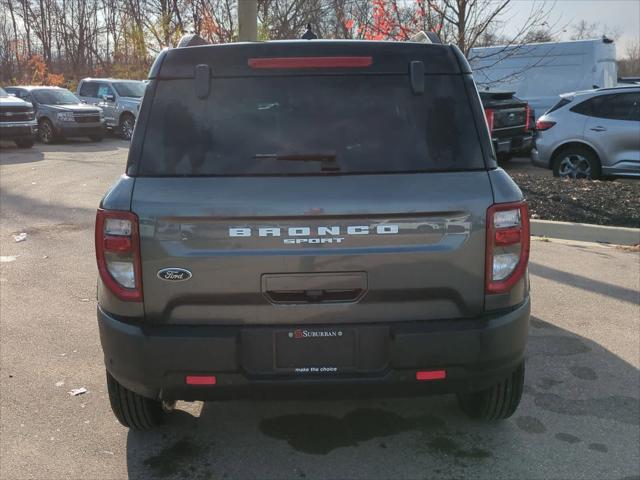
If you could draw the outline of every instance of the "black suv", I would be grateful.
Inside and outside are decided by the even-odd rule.
[[[515,156],[529,156],[532,150],[535,124],[535,114],[527,102],[514,96],[514,92],[494,91],[481,91],[480,95],[495,150],[500,160],[507,160]]]
[[[529,227],[526,204],[518,187],[497,165],[482,106],[466,60],[456,47],[439,44],[314,40],[196,46],[162,51],[152,67],[130,148],[126,172],[104,197],[96,217],[96,253],[100,272],[98,318],[112,409],[124,426],[146,429],[156,425],[177,400],[235,399],[244,396],[398,395],[456,392],[463,410],[474,418],[497,419],[512,415],[521,399],[530,308],[528,275]]]

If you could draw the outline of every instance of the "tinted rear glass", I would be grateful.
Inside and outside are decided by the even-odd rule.
[[[261,175],[324,174],[322,162],[308,159],[330,156],[335,159],[338,174],[363,173],[460,170],[485,168],[482,153],[461,75],[427,75],[424,95],[414,95],[407,75],[319,76],[289,76],[216,78],[211,80],[211,92],[205,100],[195,95],[193,79],[159,80],[146,131],[138,175]],[[268,157],[287,156],[288,160]]]
[[[144,94],[145,89],[146,85],[144,82],[114,82],[113,85],[119,95],[124,97],[141,98]]]

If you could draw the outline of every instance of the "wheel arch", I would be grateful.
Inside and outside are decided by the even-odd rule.
[[[572,147],[576,147],[585,148],[591,151],[596,157],[599,163],[602,165],[601,156],[597,149],[592,145],[584,141],[578,140],[573,140],[564,143],[560,145],[555,148],[550,156],[550,168],[552,168],[558,155],[563,151],[567,149]]]
[[[136,118],[136,117],[134,113],[129,110],[123,110],[125,111],[121,112],[118,118],[118,124],[120,125],[124,119],[125,117],[130,116],[134,119],[135,122]]]

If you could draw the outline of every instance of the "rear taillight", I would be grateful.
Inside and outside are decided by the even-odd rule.
[[[484,110],[486,118],[490,133],[494,132],[493,131],[494,125],[494,110],[490,108],[485,108]]]
[[[528,264],[530,240],[528,210],[525,202],[495,204],[487,210],[487,228],[485,282],[487,294],[506,293],[523,277]]]
[[[536,129],[540,131],[544,131],[549,129],[553,127],[556,123],[557,122],[537,120],[536,125]]]
[[[526,117],[524,131],[526,132],[530,130],[531,124],[531,109],[529,105],[527,104],[525,108],[525,119]]]
[[[98,209],[96,219],[95,243],[97,263],[100,276],[105,286],[119,299],[127,301],[142,301],[141,271],[138,220],[137,216],[130,212]]]

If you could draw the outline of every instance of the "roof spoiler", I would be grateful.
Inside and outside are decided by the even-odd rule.
[[[437,33],[429,31],[429,32],[420,31],[411,37],[409,41],[419,43],[442,44],[441,40]]]

